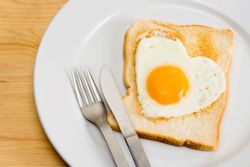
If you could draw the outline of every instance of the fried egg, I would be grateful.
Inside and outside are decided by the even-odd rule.
[[[217,100],[226,89],[226,81],[224,73],[220,66],[216,64],[213,60],[202,56],[203,55],[194,57],[189,56],[184,46],[180,40],[175,40],[159,37],[152,37],[148,38],[143,38],[139,43],[137,47],[136,54],[135,70],[136,76],[136,81],[138,100],[141,106],[142,111],[146,117],[154,118],[161,117],[176,117],[197,112],[207,107]]]

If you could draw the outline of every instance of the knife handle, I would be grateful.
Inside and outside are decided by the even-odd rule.
[[[115,137],[114,133],[111,128],[108,124],[107,122],[103,122],[99,127],[107,143],[117,167],[129,167],[128,163]]]
[[[150,167],[150,164],[145,153],[142,145],[140,141],[140,140],[136,134],[128,137],[126,137],[126,139],[127,143],[129,147],[129,149],[131,153],[137,167]]]

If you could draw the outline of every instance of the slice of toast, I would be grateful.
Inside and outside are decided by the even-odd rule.
[[[171,24],[155,20],[139,20],[134,22],[125,35],[124,46],[124,81],[127,88],[127,94],[123,98],[127,111],[139,136],[141,137],[179,146],[183,145],[192,148],[200,150],[216,150],[218,143],[221,119],[226,106],[228,93],[228,79],[231,61],[231,56],[233,44],[233,34],[231,30],[227,29],[216,29],[211,27],[196,25],[179,25]],[[143,38],[151,37],[153,36],[158,36],[173,39],[173,40],[177,38],[181,40],[188,52],[189,56],[204,56],[210,58],[224,70],[227,81],[227,87],[225,92],[221,95],[219,99],[206,108],[198,112],[192,114],[166,119],[150,119],[143,116],[137,97],[135,65],[135,59],[137,44]],[[113,129],[119,131],[119,127],[111,112],[108,114],[107,120]]]

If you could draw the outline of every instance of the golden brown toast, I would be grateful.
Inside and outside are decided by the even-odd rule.
[[[221,119],[226,106],[228,93],[228,79],[231,61],[231,56],[233,44],[233,34],[231,30],[227,29],[216,29],[208,26],[192,25],[179,25],[171,24],[155,20],[139,20],[134,22],[125,35],[124,46],[124,82],[127,89],[127,94],[123,98],[127,111],[139,136],[141,137],[179,146],[183,145],[192,148],[202,150],[213,150],[217,148],[218,143]],[[184,45],[189,55],[193,57],[202,55],[211,59],[221,67],[225,73],[227,81],[227,87],[225,92],[221,95],[219,99],[206,108],[198,112],[192,114],[166,119],[157,119],[144,117],[141,111],[137,96],[135,65],[135,59],[137,44],[143,38],[151,37],[154,36],[158,36],[173,39],[179,39]],[[119,127],[112,114],[110,112],[107,119],[113,129],[119,131]]]

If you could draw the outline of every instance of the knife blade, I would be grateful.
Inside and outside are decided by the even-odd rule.
[[[100,75],[100,79],[101,89],[103,93],[105,99],[115,118],[120,128],[121,132],[125,139],[128,145],[130,151],[135,162],[136,166],[143,167],[150,167],[150,164],[147,157],[145,153],[142,145],[135,130],[123,103],[117,86],[112,74],[111,70],[107,67],[106,66],[102,68]]]

